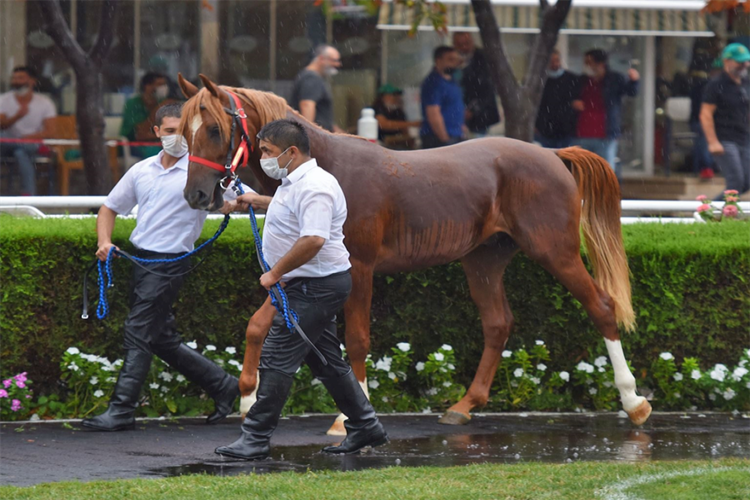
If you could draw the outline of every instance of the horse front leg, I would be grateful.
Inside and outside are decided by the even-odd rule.
[[[372,266],[359,263],[352,259],[352,290],[349,298],[344,307],[346,327],[345,334],[347,355],[353,371],[363,390],[369,399],[369,392],[367,387],[366,360],[370,347],[370,314],[372,297],[373,275],[374,270]],[[328,435],[342,436],[346,435],[346,430],[343,424],[347,417],[340,413],[336,420],[327,432]]]
[[[239,380],[239,385],[241,397],[240,402],[240,412],[243,418],[255,402],[258,377],[258,369],[263,342],[269,331],[276,313],[275,307],[271,303],[269,296],[262,305],[249,320],[246,331],[246,344],[242,371]]]

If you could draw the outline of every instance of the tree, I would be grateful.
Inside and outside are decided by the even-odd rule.
[[[118,4],[117,0],[102,0],[100,22],[97,38],[91,50],[87,53],[81,48],[66,22],[60,5],[59,0],[50,0],[40,5],[46,20],[46,31],[61,50],[76,74],[76,110],[78,134],[81,142],[81,149],[89,194],[105,194],[111,189],[113,180],[109,166],[104,132],[105,128],[101,69],[112,45],[114,26]]]
[[[542,21],[539,35],[536,36],[531,50],[528,68],[522,82],[517,79],[507,58],[490,0],[470,0],[496,88],[505,112],[505,124],[506,136],[528,142],[533,140],[534,125],[546,78],[546,69],[548,61],[557,41],[559,31],[567,16],[573,0],[558,0],[555,5],[550,5],[548,0],[539,0]],[[446,31],[445,17],[446,9],[442,4],[429,2],[425,0],[397,0],[401,3],[414,6],[415,12],[413,30],[426,18],[430,19],[437,30],[442,32]]]

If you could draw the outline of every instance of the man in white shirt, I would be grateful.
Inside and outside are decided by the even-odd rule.
[[[35,73],[31,68],[20,66],[13,69],[11,81],[11,91],[0,95],[0,137],[15,139],[42,139],[51,137],[53,133],[53,119],[57,114],[53,103],[48,97],[35,93],[36,77]],[[35,168],[34,159],[38,152],[40,145],[32,143],[0,143],[0,155],[14,157],[18,166],[21,179],[21,195],[34,195],[36,191]]]
[[[303,126],[292,120],[278,120],[265,125],[258,135],[262,169],[268,176],[283,181],[272,198],[251,193],[238,197],[239,206],[251,205],[267,210],[264,226],[263,252],[271,269],[260,277],[260,284],[268,290],[279,281],[284,285],[290,307],[298,316],[299,325],[328,363],[323,363],[296,331],[290,331],[282,315],[277,313],[270,331],[264,342],[259,367],[260,373],[256,403],[252,406],[243,423],[241,437],[233,443],[216,449],[216,454],[255,461],[266,458],[270,455],[270,438],[277,425],[283,407],[287,399],[294,375],[303,362],[307,363],[313,373],[325,386],[340,409],[349,418],[345,423],[348,433],[341,445],[323,448],[324,452],[336,454],[356,453],[364,447],[385,444],[388,438],[371,405],[348,364],[344,361],[336,333],[336,314],[345,303],[351,290],[349,254],[344,245],[343,227],[347,213],[345,197],[336,179],[320,167],[310,155],[309,138]]]
[[[153,273],[138,266],[133,266],[131,308],[124,327],[124,362],[108,408],[102,415],[83,420],[82,425],[90,429],[112,431],[133,428],[140,392],[148,374],[154,353],[190,380],[201,386],[215,401],[215,412],[207,418],[207,423],[214,423],[226,417],[231,411],[239,393],[238,380],[196,351],[185,345],[177,332],[172,307],[190,264],[188,258],[176,262],[144,264]],[[129,239],[137,249],[137,256],[150,259],[172,259],[192,250],[201,231],[208,212],[190,209],[183,195],[189,162],[187,144],[183,136],[177,134],[181,111],[180,103],[161,107],[156,114],[155,136],[160,137],[164,150],[156,156],[144,160],[131,167],[110,193],[100,210],[97,219],[98,247],[96,256],[104,261],[113,245],[111,238],[117,214],[127,215],[138,204],[137,224]],[[224,203],[223,212],[229,213],[237,206],[236,202]],[[226,199],[234,197],[229,189]]]

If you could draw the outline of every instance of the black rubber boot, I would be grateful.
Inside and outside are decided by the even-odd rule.
[[[134,416],[138,403],[141,390],[149,372],[153,354],[142,351],[134,350],[128,350],[125,355],[124,362],[119,374],[117,382],[107,410],[100,415],[82,420],[82,425],[87,428],[100,431],[117,431],[135,428],[135,420]]]
[[[223,420],[233,410],[235,401],[240,394],[238,379],[225,372],[222,368],[196,351],[183,343],[176,349],[170,352],[157,352],[157,355],[175,369],[181,373],[190,381],[199,385],[215,402],[215,411],[207,417],[206,424],[213,424]]]
[[[331,446],[323,448],[323,452],[333,454],[352,454],[357,453],[363,448],[368,446],[375,447],[388,443],[388,436],[378,419],[375,411],[358,382],[351,369],[347,374],[338,378],[326,379],[320,379],[333,398],[339,409],[349,418],[343,422],[347,432],[347,436],[339,446]]]
[[[272,370],[263,370],[260,375],[256,402],[251,408],[241,426],[242,434],[240,438],[230,445],[217,448],[214,453],[224,456],[249,460],[261,460],[267,458],[270,454],[270,438],[276,427],[293,382],[293,378],[283,373]]]

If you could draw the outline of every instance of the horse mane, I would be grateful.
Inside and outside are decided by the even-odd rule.
[[[199,116],[202,110],[206,110],[218,125],[222,138],[227,138],[231,131],[231,121],[226,113],[220,100],[213,97],[208,89],[202,88],[196,95],[189,99],[183,106],[179,130],[180,134],[187,136],[191,129],[191,124],[195,116]],[[290,108],[285,99],[271,93],[251,89],[228,87],[220,87],[235,93],[247,104],[253,107],[260,119],[262,125],[278,119],[285,118]]]

